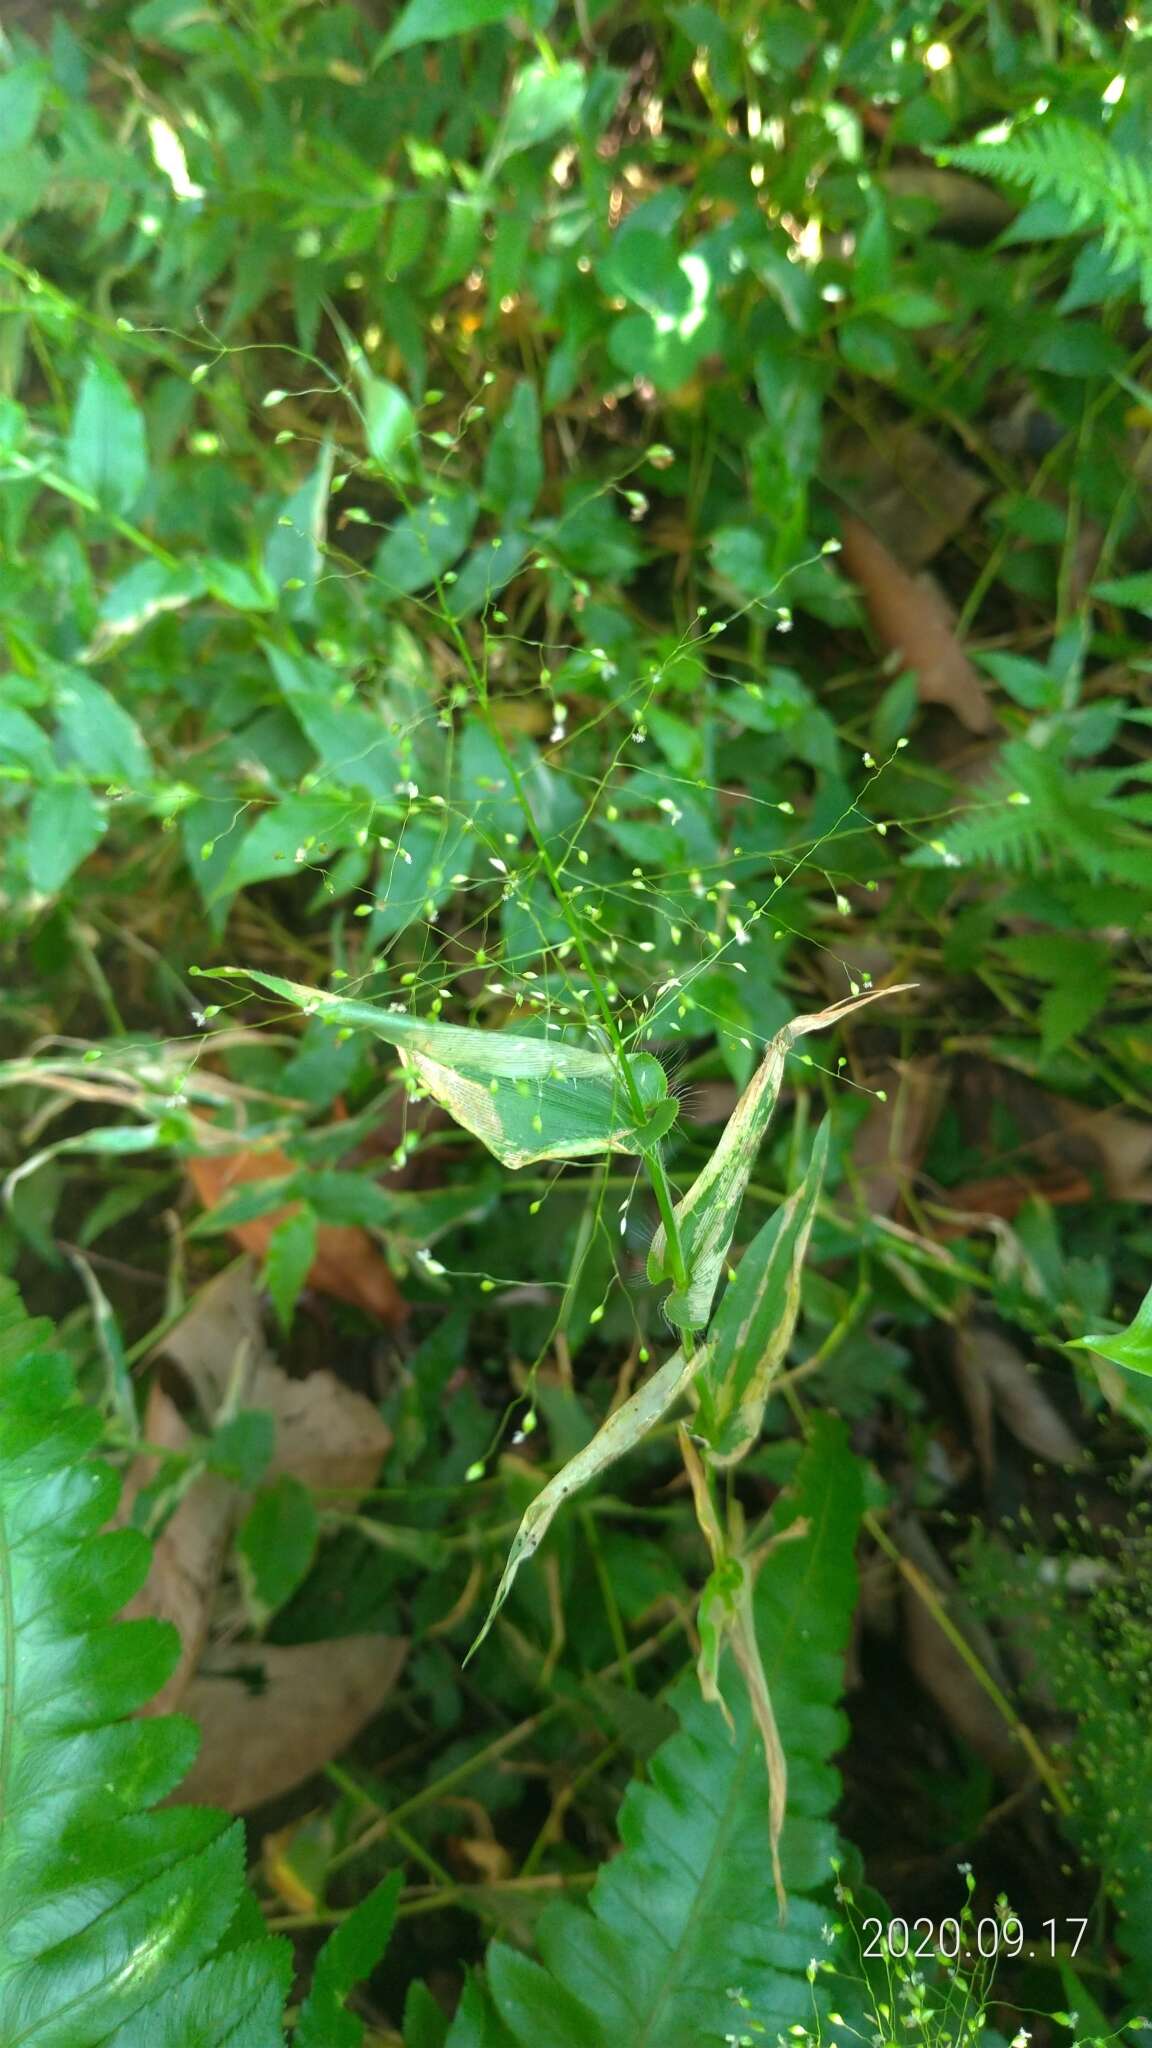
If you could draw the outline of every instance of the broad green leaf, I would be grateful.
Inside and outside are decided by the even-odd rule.
[[[818,1132],[805,1178],[748,1245],[722,1299],[711,1330],[707,1368],[697,1384],[698,1410],[693,1432],[707,1443],[712,1462],[726,1467],[739,1461],[757,1443],[771,1384],[786,1358],[799,1309],[801,1270],[822,1186],[828,1151],[830,1120],[826,1118]]]
[[[361,378],[361,397],[368,448],[375,463],[386,472],[394,469],[397,457],[409,444],[416,430],[416,417],[410,402],[400,388],[387,380],[365,374]]]
[[[726,1686],[734,1730],[688,1679],[672,1695],[682,1726],[653,1757],[646,1781],[630,1787],[619,1820],[620,1852],[602,1865],[587,1903],[550,1906],[537,1924],[537,1971],[489,1969],[489,1997],[518,2048],[571,2038],[585,2048],[697,2048],[747,2034],[752,2040],[786,2038],[799,2021],[819,2039],[841,2038],[825,2017],[830,1998],[844,1996],[808,1979],[809,1960],[846,1960],[827,1939],[838,1843],[831,1819],[840,1785],[831,1763],[847,1732],[838,1703],[856,1590],[854,1551],[861,1501],[861,1476],[836,1418],[815,1417],[794,1490],[780,1501],[773,1520],[780,1533],[802,1520],[806,1533],[772,1549],[760,1569],[752,1601],[760,1652],[771,1677],[782,1745],[790,1760],[787,1811],[779,1849],[789,1902],[786,1923],[774,1907],[769,1790],[760,1729],[734,1673]],[[554,2009],[567,2032],[552,2027]]]
[[[89,361],[83,377],[66,449],[66,467],[71,480],[89,492],[107,512],[127,514],[140,494],[148,476],[148,451],[144,418],[127,384],[107,360],[96,356]]]
[[[1088,1336],[1071,1342],[1070,1348],[1087,1350],[1116,1364],[1145,1375],[1152,1376],[1152,1288],[1150,1288],[1128,1328],[1119,1332]]]
[[[446,1025],[416,1017],[409,1012],[331,994],[273,976],[240,968],[224,968],[208,972],[208,979],[240,977],[339,1028],[365,1029],[396,1046],[429,1093],[505,1165],[516,1168],[542,1160],[582,1157],[610,1150],[641,1151],[642,1130],[631,1110],[623,1078],[607,1055],[560,1041]],[[629,1073],[646,1114],[667,1097],[667,1080],[660,1063],[649,1055],[628,1055]]]
[[[275,1445],[275,1420],[268,1411],[242,1408],[216,1425],[206,1451],[206,1461],[209,1467],[246,1491],[258,1486],[271,1460]]]
[[[574,124],[588,85],[583,66],[571,60],[557,64],[534,63],[524,66],[516,76],[504,117],[488,166],[489,176],[514,154],[550,140]]]
[[[264,1262],[263,1277],[280,1325],[286,1332],[290,1331],[296,1305],[315,1259],[319,1223],[313,1210],[305,1205],[284,1219],[272,1230]]]
[[[27,776],[38,782],[50,780],[55,773],[57,766],[48,737],[41,727],[19,707],[0,704],[0,768],[6,781],[15,765],[25,771]]]
[[[607,254],[598,265],[599,276],[607,291],[625,298],[657,319],[675,320],[688,312],[692,297],[690,280],[681,266],[680,255],[672,238],[643,226],[617,231]]]
[[[58,893],[99,842],[107,828],[106,810],[84,783],[55,781],[35,790],[29,809],[25,846],[28,875],[33,887],[47,896]]]
[[[264,548],[263,568],[279,597],[284,615],[295,620],[310,620],[315,610],[315,587],[322,569],[334,451],[331,442],[325,442],[313,470],[283,503]]]
[[[288,1474],[283,1474],[260,1489],[237,1534],[237,1548],[251,1607],[261,1625],[291,1597],[306,1576],[314,1560],[318,1541],[318,1518],[310,1491],[300,1481]]]
[[[135,793],[141,793],[153,774],[151,760],[138,726],[106,688],[88,676],[72,672],[58,686],[55,699],[61,734],[73,759],[91,779],[124,785]]]
[[[517,385],[508,405],[493,434],[484,469],[484,499],[511,526],[529,517],[534,507],[543,481],[543,461],[540,443],[540,418],[535,389],[526,379]]]
[[[1098,599],[1152,616],[1152,571],[1145,570],[1120,578],[1103,581],[1093,586],[1092,595]]]
[[[706,1324],[734,1231],[743,1196],[780,1090],[789,1051],[799,1038],[830,1027],[876,999],[900,993],[911,984],[844,999],[818,1013],[796,1017],[769,1041],[762,1063],[738,1103],[706,1167],[675,1210],[686,1278],[665,1301],[664,1311],[671,1322],[684,1329],[702,1329]],[[653,1283],[676,1279],[663,1226],[657,1232],[648,1257],[648,1277]]]
[[[515,845],[524,834],[524,813],[506,757],[479,717],[466,719],[455,751],[451,792],[454,806],[470,821],[477,834],[500,856],[507,857],[509,847]],[[518,766],[523,774],[534,757],[518,754]]]
[[[520,570],[529,550],[529,537],[523,532],[511,530],[477,544],[470,552],[457,574],[455,583],[445,591],[445,607],[454,619],[463,619],[486,607]]]
[[[437,581],[453,564],[466,546],[477,518],[478,502],[473,493],[439,491],[410,513],[401,518],[386,534],[376,554],[373,569],[388,594],[411,594]]]
[[[314,1963],[312,1986],[300,2012],[293,2039],[293,2048],[360,2048],[364,2038],[363,2024],[345,2008],[349,1993],[372,1974],[387,1948],[392,1934],[402,1876],[398,1870],[374,1888],[348,1915],[324,1943]]]
[[[245,564],[208,556],[201,565],[204,581],[209,592],[216,600],[234,610],[260,612],[275,609],[276,593],[266,574]]]
[[[33,137],[39,120],[48,79],[45,65],[37,62],[24,62],[0,74],[0,153],[9,154],[23,150]]]
[[[369,814],[366,799],[319,793],[294,796],[257,814],[251,829],[244,834],[211,892],[213,901],[228,897],[257,881],[288,875],[296,869],[317,872],[348,844]]]
[[[431,918],[452,890],[453,878],[468,874],[474,858],[475,838],[465,830],[465,821],[445,808],[436,819],[411,813],[394,832],[394,845],[382,851],[374,911],[368,927],[368,947],[373,950],[382,939],[401,931],[417,920]]]
[[[318,659],[268,644],[264,651],[284,700],[315,750],[325,778],[345,788],[362,790],[377,798],[392,798],[402,768],[397,744],[379,710],[373,710],[358,699],[355,685]]]
[[[708,1358],[704,1347],[687,1359],[679,1350],[608,1418],[588,1444],[549,1480],[524,1513],[487,1617],[468,1655],[475,1654],[509,1595],[520,1568],[535,1553],[564,1502],[638,1444],[690,1386]]]
[[[416,44],[446,40],[504,20],[511,11],[507,0],[409,0],[384,44],[384,53],[390,55]]]
[[[109,588],[100,605],[100,623],[93,645],[93,652],[102,654],[110,644],[140,632],[155,618],[163,613],[182,609],[202,594],[205,584],[202,564],[190,563],[172,567],[151,559],[136,564]]]

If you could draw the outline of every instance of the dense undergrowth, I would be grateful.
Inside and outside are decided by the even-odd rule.
[[[1146,1482],[1152,1360],[1150,1106],[1152,23],[1105,5],[647,5],[149,0],[8,22],[0,52],[0,742],[4,1317],[0,1445],[0,2030],[6,2043],[335,2044],[550,2044],[1138,2039],[1152,1993]]]

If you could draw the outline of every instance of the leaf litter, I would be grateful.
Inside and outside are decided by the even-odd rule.
[[[200,1760],[178,1796],[244,1811],[304,1781],[350,1741],[389,1697],[408,1650],[404,1638],[359,1636],[295,1645],[209,1641],[221,1615],[222,1581],[230,1538],[247,1499],[240,1488],[215,1473],[200,1470],[158,1532],[148,1581],[127,1612],[169,1620],[180,1635],[179,1661],[163,1691],[144,1711],[152,1713],[182,1709],[201,1724]],[[274,1443],[266,1477],[286,1475],[312,1488],[340,1491],[341,1505],[353,1510],[373,1483],[392,1436],[371,1401],[323,1369],[293,1380],[267,1350],[254,1264],[243,1258],[209,1282],[161,1344],[164,1357],[177,1368],[207,1430],[241,1406],[266,1412],[274,1421]],[[195,1438],[172,1396],[157,1382],[150,1393],[145,1425],[149,1444],[186,1456]],[[156,1481],[161,1462],[152,1451],[135,1459],[125,1481],[123,1517]]]

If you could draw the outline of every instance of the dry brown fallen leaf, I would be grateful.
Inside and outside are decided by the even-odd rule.
[[[388,1264],[365,1229],[358,1226],[319,1225],[316,1253],[307,1283],[316,1290],[360,1308],[394,1328],[405,1320],[408,1311]],[[296,1170],[284,1151],[272,1149],[203,1154],[186,1160],[188,1175],[204,1208],[212,1209],[243,1183],[285,1177]],[[291,1204],[231,1228],[229,1234],[245,1250],[260,1258],[265,1254],[273,1230],[294,1208]]]
[[[974,177],[948,168],[911,163],[892,166],[879,172],[879,181],[886,191],[897,198],[930,201],[937,209],[940,228],[952,230],[963,238],[984,241],[998,234],[1014,216],[1016,207],[993,187]]]
[[[179,1660],[163,1688],[140,1711],[148,1716],[170,1712],[181,1702],[206,1641],[209,1620],[240,1498],[236,1489],[217,1475],[204,1472],[195,1481],[153,1543],[152,1563],[145,1585],[124,1610],[124,1618],[156,1617],[173,1623],[181,1640]],[[157,1383],[152,1385],[145,1414],[144,1435],[148,1442],[170,1451],[182,1451],[191,1435],[174,1402]],[[155,1479],[160,1460],[149,1455],[136,1458],[126,1477],[117,1519],[126,1522],[137,1495]]]
[[[182,1803],[204,1803],[243,1813],[296,1788],[347,1746],[380,1709],[395,1686],[407,1654],[406,1641],[372,1634],[290,1646],[240,1644],[213,1648],[185,1693],[181,1709],[199,1723],[202,1736],[200,1755],[175,1796]]]
[[[960,460],[942,443],[932,439],[911,419],[886,429],[882,435],[868,434],[849,424],[837,434],[827,456],[831,477],[868,529],[909,569],[922,568],[953,537],[965,528],[974,510],[991,488],[986,476]]]
[[[1087,1144],[1098,1161],[1108,1196],[1117,1201],[1152,1202],[1152,1123],[1128,1116],[1119,1111],[1086,1109],[1083,1105],[1061,1098],[1053,1098],[1055,1111],[1061,1125],[1061,1135],[1066,1144]]]
[[[987,1478],[991,1469],[990,1423],[987,1418],[987,1402],[1016,1441],[1038,1458],[1062,1467],[1083,1464],[1085,1450],[1046,1394],[1022,1353],[994,1327],[971,1321],[957,1331],[956,1352],[962,1390],[971,1403],[978,1448]]]
[[[918,1522],[905,1516],[892,1530],[904,1561],[900,1576],[903,1647],[910,1667],[951,1728],[998,1776],[1015,1785],[1029,1776],[1028,1757],[965,1658],[943,1630],[918,1585],[933,1594],[1002,1692],[1011,1689],[991,1638],[960,1595],[954,1579]]]
[[[356,1496],[371,1486],[393,1437],[372,1402],[324,1369],[295,1380],[274,1363],[266,1345],[253,1263],[240,1259],[200,1291],[186,1316],[163,1338],[163,1352],[181,1368],[208,1420],[217,1413],[237,1374],[241,1388],[239,1405],[271,1411],[276,1425],[275,1447],[268,1474],[289,1473],[311,1486],[346,1489],[354,1506]]]
[[[947,706],[970,731],[981,733],[991,728],[992,712],[981,681],[958,641],[953,613],[941,591],[927,576],[910,574],[864,522],[849,512],[841,518],[842,560],[846,572],[859,587],[876,637],[887,650],[900,656],[906,667],[915,674],[921,700]]]
[[[406,1656],[406,1642],[373,1634],[289,1647],[235,1643],[205,1649],[231,1526],[244,1500],[238,1490],[207,1474],[190,1489],[156,1543],[149,1581],[129,1611],[162,1616],[175,1624],[182,1643],[179,1665],[161,1694],[144,1710],[153,1714],[179,1706],[201,1725],[201,1751],[192,1771],[175,1797],[245,1811],[296,1787],[349,1743],[389,1696]],[[253,1263],[242,1260],[208,1285],[164,1341],[164,1352],[182,1369],[209,1425],[227,1394],[247,1406],[269,1409],[277,1425],[272,1471],[289,1472],[313,1485],[346,1487],[352,1502],[371,1484],[391,1436],[371,1403],[324,1371],[293,1382],[267,1353]],[[152,1388],[146,1422],[150,1442],[181,1449],[190,1434],[175,1404],[161,1387]],[[127,1506],[154,1474],[155,1460],[138,1458],[125,1485]]]
[[[1077,1205],[1093,1200],[1094,1190],[1091,1180],[1068,1164],[1048,1172],[1037,1171],[1026,1176],[1008,1174],[962,1183],[941,1192],[934,1201],[925,1201],[925,1210],[934,1220],[934,1235],[943,1241],[965,1234],[973,1222],[985,1217],[1010,1222],[1032,1200],[1038,1198],[1053,1206]]]

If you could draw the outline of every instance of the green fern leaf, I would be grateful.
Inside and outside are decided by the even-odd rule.
[[[1077,873],[1095,882],[1112,881],[1146,886],[1152,873],[1152,836],[1144,828],[1143,799],[1119,794],[1128,771],[1108,768],[1069,768],[1054,751],[1037,749],[1024,741],[1013,741],[1002,748],[995,772],[976,802],[935,840],[908,857],[908,866],[991,867],[1032,874],[1053,870]]]
[[[1137,268],[1146,307],[1152,307],[1152,167],[1135,155],[1117,147],[1110,137],[1074,120],[1045,114],[1030,124],[1012,130],[1001,139],[958,146],[941,153],[941,161],[1027,185],[1033,195],[1054,195],[1068,210],[1069,224],[1074,227],[1099,226],[1104,246],[1116,269]]]
[[[51,1349],[51,1327],[26,1318],[11,1282],[0,1279],[0,2040],[6,2048],[284,2048],[283,2013],[294,1961],[287,1942],[247,1934],[260,1915],[245,1886],[243,1825],[216,1811],[185,1806],[150,1810],[177,1786],[196,1753],[196,1728],[182,1717],[127,1719],[161,1687],[179,1654],[176,1633],[166,1623],[115,1619],[147,1574],[151,1545],[134,1529],[106,1527],[119,1497],[116,1475],[93,1456],[100,1418],[75,1400],[68,1360]],[[296,2036],[298,2048],[358,2048],[364,2030],[343,2004],[355,1982],[374,1966],[390,1932],[397,1888],[390,1882],[371,1894],[321,1949]]]
[[[556,1905],[538,1923],[539,1961],[497,1943],[488,1952],[486,2013],[479,2014],[475,1992],[452,2026],[446,2048],[617,2048],[716,2048],[758,2022],[769,2041],[796,2022],[811,2023],[820,1992],[807,1978],[809,1959],[828,1955],[824,1933],[837,1839],[830,1817],[840,1784],[830,1761],[846,1733],[838,1705],[844,1648],[855,1597],[853,1550],[860,1509],[860,1475],[835,1418],[817,1422],[793,1493],[777,1513],[780,1527],[804,1516],[808,1533],[772,1551],[762,1567],[756,1591],[757,1628],[790,1767],[788,1812],[781,1846],[789,1915],[782,1924],[774,1897],[768,1787],[760,1735],[739,1685],[729,1686],[735,1733],[690,1679],[674,1695],[682,1727],[653,1757],[648,1781],[629,1790],[619,1822],[623,1851],[601,1869],[587,1905]]]
[[[195,1730],[180,1719],[125,1719],[161,1685],[175,1658],[175,1634],[161,1623],[113,1619],[147,1572],[149,1547],[137,1531],[105,1528],[118,1496],[115,1475],[91,1458],[99,1418],[73,1401],[69,1363],[48,1349],[49,1326],[28,1322],[10,1285],[0,1282],[0,2038],[12,2048],[138,2048],[228,2042],[234,2048],[277,2048],[290,1953],[279,1941],[261,1941],[212,1961],[241,1898],[244,1870],[243,1829],[222,1814],[190,1808],[148,1811],[177,1784],[195,1751]]]

